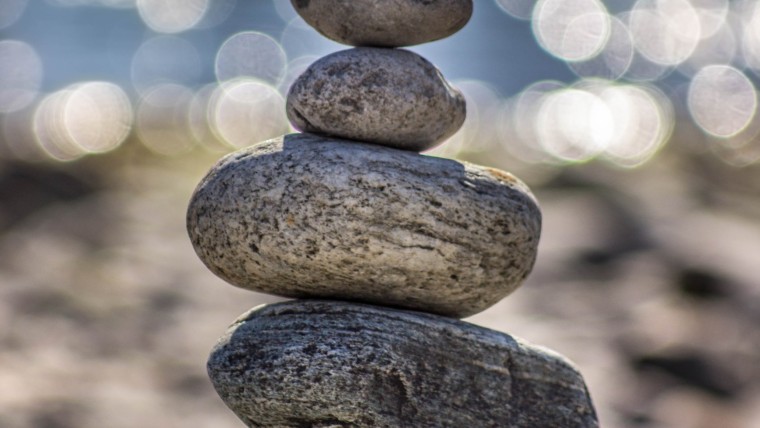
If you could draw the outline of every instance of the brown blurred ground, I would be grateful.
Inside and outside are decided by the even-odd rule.
[[[652,162],[636,170],[621,170],[596,163],[545,172],[495,156],[472,160],[516,171],[534,188],[544,211],[544,230],[536,269],[525,285],[516,294],[469,320],[549,347],[575,360],[587,379],[604,427],[753,428],[760,424],[760,253],[760,165],[732,169],[710,154],[686,150],[675,140]],[[205,374],[206,353],[231,321],[250,307],[277,299],[236,289],[213,276],[195,256],[184,231],[184,213],[191,191],[217,156],[198,153],[179,158],[157,159],[128,142],[117,152],[68,164],[29,164],[0,161],[0,357],[0,428],[236,427],[241,425],[215,395]]]

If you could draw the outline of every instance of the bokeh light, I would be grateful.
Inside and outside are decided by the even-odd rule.
[[[672,105],[662,92],[653,87],[620,83],[599,79],[583,79],[570,86],[553,81],[538,82],[506,102],[502,108],[500,123],[500,135],[507,152],[524,162],[559,164],[586,162],[597,158],[602,159],[618,167],[629,168],[640,166],[652,157],[670,138],[674,118]]]
[[[496,0],[496,4],[503,10],[511,16],[518,19],[525,20],[529,20],[532,15],[536,0]]]
[[[127,9],[136,8],[136,0],[46,0],[47,2],[58,6],[72,8],[85,6],[90,7],[103,7],[117,9]]]
[[[610,17],[604,5],[598,0],[539,0],[534,9],[533,16],[533,30],[540,45],[554,56],[567,61],[581,61],[586,60],[598,54],[607,42],[610,34]]]
[[[67,88],[48,95],[38,105],[34,115],[33,128],[36,140],[42,150],[51,158],[58,161],[72,161],[84,156],[87,152],[72,139],[68,133],[65,122],[65,110],[68,100],[72,93],[71,89]]]
[[[755,114],[747,126],[741,131],[729,137],[713,137],[714,141],[708,146],[717,156],[731,166],[740,167],[746,167],[760,161],[760,120],[760,115]]]
[[[0,117],[0,128],[2,140],[4,143],[0,148],[4,158],[16,159],[28,162],[38,162],[50,159],[38,144],[29,142],[36,142],[36,138],[34,132],[34,118],[36,109],[31,105],[26,108],[5,114]]]
[[[600,160],[626,169],[642,165],[666,145],[677,122],[687,114],[719,156],[737,165],[752,157],[756,112],[755,80],[760,71],[760,7],[754,1],[703,0],[640,0],[628,2],[593,0],[493,0],[491,7],[514,19],[529,20],[533,38],[542,49],[563,62],[578,79],[540,80],[507,92],[488,81],[464,77],[453,79],[468,102],[468,117],[462,129],[430,153],[439,156],[468,158],[496,150],[527,164],[560,165]],[[129,78],[127,82],[91,81],[56,89],[35,106],[47,75],[40,53],[28,40],[0,40],[0,108],[4,123],[14,116],[14,123],[5,127],[14,136],[22,135],[20,124],[26,123],[38,144],[26,151],[6,137],[4,150],[32,160],[36,150],[53,159],[66,161],[118,148],[134,130],[140,141],[154,153],[172,156],[200,147],[217,154],[292,130],[281,110],[289,89],[297,77],[321,56],[346,48],[320,35],[295,12],[290,0],[267,0],[270,23],[243,32],[238,24],[242,3],[235,0],[208,1],[106,0],[47,0],[55,7],[128,9],[148,31],[142,41],[139,32],[118,33],[138,37],[134,43],[108,43],[107,61],[120,68],[126,59],[112,51],[127,51]],[[28,0],[6,0],[0,13],[0,28],[11,28],[30,7]],[[438,53],[423,46],[419,50],[425,56]]]
[[[752,340],[760,301],[753,261],[758,253],[760,138],[757,86],[760,81],[760,1],[751,0],[476,0],[473,18],[462,31],[440,41],[409,47],[441,69],[441,74],[464,94],[468,113],[462,129],[427,154],[458,159],[510,171],[533,188],[542,206],[544,232],[535,271],[521,291],[470,321],[494,326],[568,353],[580,366],[597,404],[600,424],[607,427],[668,426],[755,428],[760,417],[760,397],[757,340]],[[285,98],[294,80],[323,55],[349,48],[323,37],[296,13],[290,0],[0,0],[0,235],[2,300],[0,322],[25,326],[8,329],[0,355],[6,365],[0,379],[0,427],[115,426],[233,426],[237,423],[197,369],[210,344],[186,332],[202,330],[212,341],[232,313],[229,304],[247,306],[245,300],[205,291],[214,277],[197,263],[180,220],[193,187],[216,159],[239,148],[293,131],[285,115]],[[692,370],[695,362],[708,368],[739,367],[735,389],[721,370]],[[143,358],[146,352],[172,357],[161,361]]]
[[[285,114],[285,100],[276,88],[263,82],[251,80],[242,79],[228,82],[219,87],[209,103],[209,115],[213,128],[220,138],[225,141],[233,148],[240,148],[284,134],[289,131],[289,124]]]
[[[604,88],[600,94],[601,99],[605,102],[614,116],[613,127],[613,135],[602,156],[607,160],[618,166],[629,168],[637,167],[652,158],[671,136],[673,119],[672,107],[667,98],[659,91],[650,87],[629,85],[615,85]]]
[[[88,82],[72,88],[63,110],[63,123],[70,138],[80,147],[89,153],[102,153],[112,150],[117,147],[124,141],[131,131],[133,116],[131,103],[126,93],[118,86],[112,83],[104,82]]]
[[[691,56],[677,67],[678,71],[688,77],[693,77],[700,70],[706,66],[714,64],[730,64],[734,62],[738,51],[738,44],[737,39],[730,25],[724,25],[716,30],[711,35],[701,39]]]
[[[43,77],[43,64],[35,49],[30,45],[22,41],[10,40],[1,40],[0,45],[0,113],[6,113],[21,109],[30,104],[36,97],[40,88]]]
[[[237,6],[237,0],[214,0],[208,2],[208,4],[202,19],[193,27],[194,29],[203,30],[211,29],[223,24],[229,19]]]
[[[159,84],[170,83],[175,83],[188,86],[196,82],[201,74],[201,59],[196,47],[185,39],[174,36],[157,36],[144,41],[133,56],[131,67],[132,82],[136,90],[142,94],[147,90]]]
[[[73,161],[87,154],[104,153],[114,149],[124,142],[131,130],[133,116],[131,104],[127,95],[121,88],[114,84],[106,82],[85,82],[79,84],[75,84],[46,96],[39,104],[34,112],[32,123],[34,138],[46,155],[57,161]]]
[[[156,86],[147,91],[139,103],[136,118],[137,134],[143,144],[154,153],[166,156],[176,156],[190,151],[195,145],[195,140],[191,131],[189,110],[194,94],[189,88],[178,84],[167,83]]]
[[[502,101],[496,90],[487,83],[476,80],[453,81],[454,86],[462,92],[466,101],[467,115],[463,126],[452,136],[440,145],[426,153],[431,155],[455,158],[470,153],[482,153],[494,150],[498,137],[499,118]]]
[[[608,39],[605,45],[599,54],[587,60],[567,63],[569,66],[578,76],[586,78],[594,77],[604,79],[614,80],[623,76],[629,69],[633,60],[634,51],[633,40],[631,35],[625,23],[616,17],[610,17],[610,30]]]
[[[281,19],[286,23],[297,17],[298,15],[292,5],[291,0],[273,0],[273,4],[276,12]]]
[[[567,88],[550,93],[544,98],[536,116],[534,124],[541,145],[549,154],[563,162],[583,162],[591,159],[602,152],[609,144],[613,134],[613,116],[608,106],[598,97],[590,92],[573,88]]]
[[[137,7],[140,15],[148,27],[157,32],[166,33],[177,33],[191,29],[201,21],[209,7],[210,0],[137,0]]]
[[[0,29],[6,28],[16,23],[23,13],[27,6],[28,0],[2,0],[0,3]]]
[[[537,163],[550,162],[552,158],[542,149],[539,143],[539,135],[534,123],[543,99],[547,94],[564,87],[563,83],[556,81],[540,81],[531,85],[510,100],[503,112],[503,117],[501,131],[506,150],[518,159],[528,163]]]
[[[248,31],[235,34],[223,43],[216,56],[215,69],[217,79],[221,82],[243,77],[257,79],[276,86],[284,78],[287,61],[285,52],[278,42],[268,35],[258,32]]]
[[[754,85],[745,74],[733,67],[722,65],[713,65],[704,68],[692,79],[688,94],[688,107],[695,122],[708,134],[718,137],[729,137],[735,135],[745,129],[756,114],[757,108],[757,96]]]
[[[220,139],[213,129],[209,115],[209,105],[216,94],[219,87],[217,83],[210,83],[202,87],[196,91],[190,103],[188,112],[189,116],[190,131],[198,144],[211,153],[225,153],[230,151],[230,146]]]
[[[282,32],[280,39],[280,43],[290,59],[305,56],[312,56],[321,57],[336,51],[346,49],[346,46],[337,43],[321,35],[312,27],[307,24],[299,15],[290,20]]]
[[[702,37],[700,18],[693,6],[688,0],[639,0],[629,14],[629,27],[633,35],[636,48],[641,54],[654,63],[670,66],[679,64],[687,59],[693,52]]]
[[[700,24],[701,39],[709,38],[715,35],[725,25],[729,12],[729,0],[690,0],[691,3],[697,13]]]

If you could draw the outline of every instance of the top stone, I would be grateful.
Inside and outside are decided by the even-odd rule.
[[[473,0],[291,0],[294,7],[302,18],[324,36],[340,43],[356,46],[389,47],[397,47],[414,45],[429,42],[447,37],[459,31],[470,19],[473,9]]]

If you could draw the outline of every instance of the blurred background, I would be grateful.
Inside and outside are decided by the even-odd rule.
[[[461,131],[429,154],[462,159],[511,171],[532,186],[543,208],[544,228],[536,269],[525,285],[509,298],[468,320],[551,348],[573,359],[587,379],[603,427],[754,428],[760,426],[760,129],[756,88],[760,71],[760,8],[753,0],[476,0],[474,17],[462,31],[445,40],[410,48],[430,60],[467,96],[469,117]],[[344,47],[322,38],[293,13],[289,0],[0,0],[0,428],[166,427],[233,427],[242,425],[216,397],[204,372],[207,353],[230,322],[249,308],[276,298],[236,289],[210,274],[195,256],[184,229],[184,213],[193,188],[217,158],[236,149],[292,131],[284,113],[284,98],[291,82],[315,59]]]

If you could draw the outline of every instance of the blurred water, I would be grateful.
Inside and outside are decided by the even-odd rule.
[[[454,85],[476,83],[494,95],[482,99],[466,93],[472,115],[466,128],[435,152],[453,157],[466,157],[497,148],[519,162],[564,165],[600,160],[630,169],[648,162],[671,140],[675,122],[690,116],[690,125],[700,129],[709,148],[729,164],[742,167],[760,160],[760,145],[757,141],[757,72],[760,61],[760,9],[753,1],[703,0],[565,0],[485,0],[476,2],[473,19],[461,32],[443,40],[409,48],[433,62]],[[127,94],[134,110],[151,106],[142,99],[162,85],[178,85],[189,100],[170,110],[175,119],[159,123],[156,132],[139,129],[144,112],[122,117],[125,124],[99,115],[91,119],[105,133],[122,135],[121,128],[131,129],[151,151],[163,155],[186,153],[175,144],[160,148],[146,135],[173,133],[192,147],[239,148],[217,124],[223,122],[214,99],[205,95],[231,79],[257,80],[273,87],[284,97],[291,82],[312,60],[346,47],[322,37],[294,13],[289,1],[48,0],[44,1],[0,0],[0,119],[6,124],[0,151],[3,157],[67,161],[102,152],[77,143],[67,122],[55,123],[58,116],[76,116],[86,122],[88,113],[72,111],[88,103],[68,103],[68,94],[81,84],[114,85]],[[225,115],[263,122],[282,122],[284,118],[257,117],[238,108],[225,108]],[[258,112],[278,108],[263,102]],[[526,91],[534,99],[525,111]],[[544,81],[548,90],[532,90]],[[33,123],[33,129],[24,129],[23,123]],[[114,150],[124,141],[107,145]],[[195,132],[206,126],[210,132]]]
[[[109,80],[121,85],[129,85],[133,82],[130,70],[133,57],[143,42],[156,35],[144,22],[137,10],[88,5],[82,6],[63,6],[52,1],[32,1],[15,24],[0,31],[0,39],[18,39],[30,43],[44,60],[45,74],[42,90],[51,91],[84,79]],[[529,22],[512,19],[490,1],[477,2],[473,19],[461,32],[449,39],[414,48],[432,61],[451,79],[476,79],[490,82],[505,95],[514,94],[535,80],[554,79],[569,81],[574,78],[563,62],[545,54],[534,41]],[[200,55],[202,70],[194,83],[198,84],[214,80],[214,59],[219,48],[227,38],[239,32],[253,29],[267,34],[279,40],[287,24],[271,1],[239,1],[229,6],[232,10],[224,21],[210,28],[192,28],[181,33],[181,37],[195,46]],[[289,1],[276,0],[290,8]],[[336,44],[333,49],[344,48]]]

